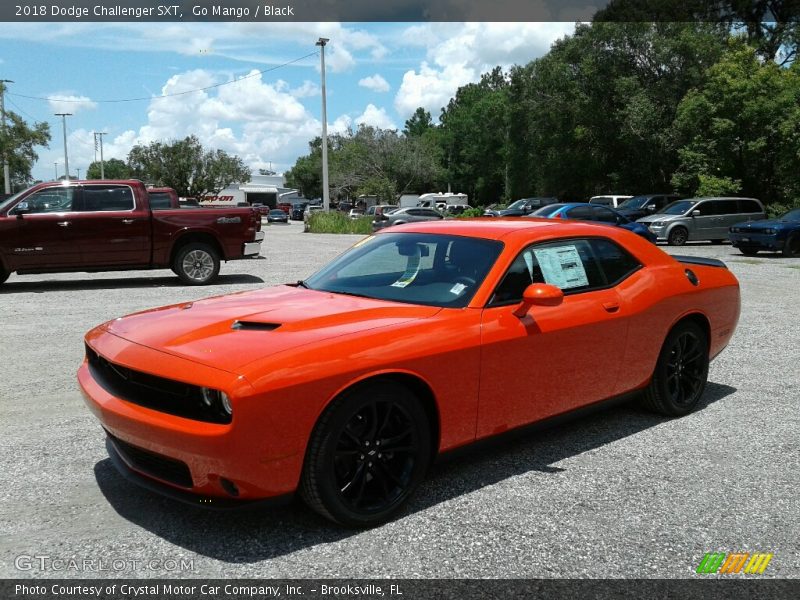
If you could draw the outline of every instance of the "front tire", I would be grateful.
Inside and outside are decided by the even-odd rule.
[[[688,238],[688,231],[683,227],[676,227],[671,230],[668,236],[668,244],[671,246],[681,246],[685,244]]]
[[[759,250],[757,249],[741,248],[739,249],[742,254],[746,256],[755,256],[757,255]]]
[[[326,518],[348,527],[370,527],[389,520],[405,503],[423,479],[431,458],[431,439],[429,425],[425,411],[416,397],[403,386],[382,382],[365,386],[335,400],[325,411],[316,426],[310,439],[300,485],[300,493],[307,505]]]
[[[668,416],[681,416],[689,413],[696,407],[703,393],[707,382],[709,363],[709,346],[707,334],[696,322],[685,321],[678,324],[668,335],[661,349],[650,385],[646,389],[642,400],[645,407],[655,412]]]
[[[211,283],[217,278],[220,268],[220,261],[217,251],[209,245],[204,243],[191,243],[179,249],[174,258],[172,269],[185,284],[192,285],[205,285]]]
[[[800,257],[800,234],[795,234],[787,238],[782,253],[785,257]]]

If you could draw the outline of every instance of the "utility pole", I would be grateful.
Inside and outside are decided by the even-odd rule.
[[[98,142],[98,138],[99,136],[100,156],[100,169],[101,171],[100,178],[105,180],[104,171],[103,146],[103,140],[102,136],[107,134],[107,132],[94,132],[95,144],[95,161]]]
[[[62,116],[63,135],[64,145],[65,174],[65,181],[70,181],[68,158],[67,144],[66,123],[66,116],[72,116],[72,113],[55,113],[55,116]]]
[[[54,161],[54,169],[55,175],[54,179],[56,182],[58,178],[57,161]]]
[[[329,39],[320,37],[316,45],[321,47],[320,55],[321,57],[321,83],[322,105],[322,176],[323,198],[323,210],[328,211],[330,207],[328,176],[327,137],[326,91],[325,72],[325,53],[324,49]]]
[[[3,143],[7,145],[6,132],[5,108],[4,101],[5,83],[15,83],[11,80],[3,79],[0,82],[0,118],[2,121],[2,131]],[[10,172],[7,154],[4,150],[2,159],[5,189],[5,194],[11,194]]]
[[[80,168],[78,168],[76,169],[77,173],[77,179],[80,180]]]

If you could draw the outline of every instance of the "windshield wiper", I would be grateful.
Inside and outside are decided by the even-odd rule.
[[[311,289],[308,285],[304,280],[297,280],[296,282],[296,286],[298,287],[302,287],[307,289]]]

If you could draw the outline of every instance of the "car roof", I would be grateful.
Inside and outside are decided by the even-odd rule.
[[[536,231],[547,231],[553,235],[598,235],[597,225],[578,221],[567,221],[544,218],[529,218],[477,217],[473,218],[417,222],[394,226],[390,231],[402,231],[420,233],[432,233],[447,234],[498,240],[514,233],[528,233]],[[609,228],[603,227],[604,232]]]

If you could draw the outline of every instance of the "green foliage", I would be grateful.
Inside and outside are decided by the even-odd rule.
[[[146,146],[138,145],[133,147],[128,156],[128,163],[132,176],[156,185],[171,187],[181,196],[201,198],[210,195],[215,195],[233,182],[244,183],[250,181],[250,172],[240,157],[231,156],[221,150],[204,149],[198,138],[192,135],[183,140],[167,142],[153,142]]]
[[[340,211],[321,212],[321,211],[310,214],[306,230],[312,233],[362,234],[368,234],[372,233],[372,217],[360,217],[356,219],[352,219],[346,214]]]
[[[457,218],[466,218],[479,217],[483,215],[483,210],[479,208],[472,207],[464,211],[464,212],[457,216]]]
[[[695,194],[697,196],[719,196],[736,195],[741,191],[742,183],[738,180],[734,180],[729,177],[719,177],[702,174],[698,176],[699,181],[699,185]]]
[[[418,107],[412,117],[405,121],[405,125],[404,134],[411,137],[421,137],[434,126],[432,120],[431,115],[428,111],[421,107]]]
[[[125,162],[119,159],[112,158],[104,161],[103,169],[103,173],[106,179],[127,179],[131,177],[131,170]],[[101,179],[101,166],[99,161],[95,161],[90,164],[86,173],[86,179]]]
[[[7,109],[5,113],[6,119],[5,128],[0,128],[0,156],[6,156],[8,161],[12,189],[17,190],[25,188],[32,182],[31,171],[33,165],[38,159],[38,155],[34,149],[37,146],[48,146],[51,138],[49,123],[35,123],[31,128],[19,115]],[[0,167],[0,190],[4,189],[4,171]],[[0,84],[5,89],[4,84]]]
[[[796,198],[794,202],[784,203],[773,203],[766,206],[766,210],[767,218],[774,219],[779,217],[791,210],[800,208],[800,198]]]

